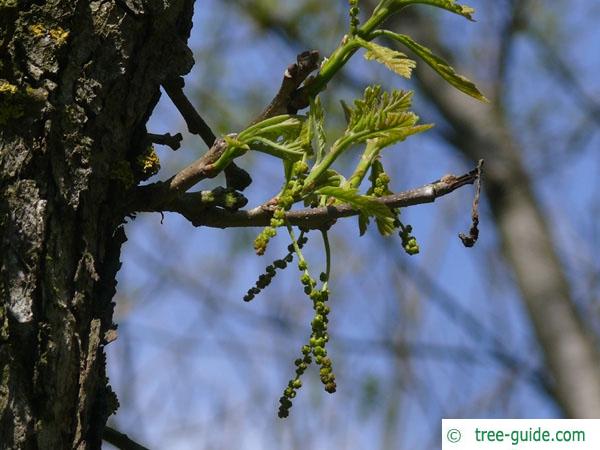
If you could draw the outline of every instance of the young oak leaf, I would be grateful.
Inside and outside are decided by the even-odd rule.
[[[411,60],[404,54],[395,50],[379,45],[373,42],[366,41],[360,38],[356,38],[358,43],[367,50],[364,55],[365,59],[370,60],[374,60],[385,65],[389,69],[401,76],[406,78],[410,78],[413,70],[416,66],[415,61]]]
[[[413,113],[409,111],[411,94],[407,92],[394,90],[390,93],[382,91],[381,86],[370,86],[365,89],[363,98],[354,102],[354,108],[348,111],[349,118],[347,127],[343,135],[334,142],[330,150],[319,163],[315,164],[305,180],[304,187],[304,193],[308,193],[314,187],[316,182],[341,154],[354,145],[376,140],[382,147],[400,141],[413,134],[426,130],[430,125],[416,125],[419,118]]]
[[[281,137],[287,140],[295,139],[300,133],[306,118],[305,116],[284,114],[272,117],[259,122],[250,126],[238,134],[238,139],[245,142],[250,142],[252,139],[260,137],[272,140],[276,140]]]
[[[484,102],[488,101],[486,97],[480,92],[474,83],[464,76],[457,74],[453,68],[442,58],[434,54],[431,50],[415,41],[406,35],[394,33],[390,31],[385,30],[383,34],[401,43],[410,49],[431,67],[435,71],[450,84],[462,92],[472,97]]]
[[[394,90],[390,93],[383,91],[379,85],[369,86],[365,89],[362,99],[358,99],[354,101],[354,108],[348,110],[348,122],[347,131],[355,133],[363,131],[379,129],[383,127],[387,127],[404,124],[409,126],[415,124],[418,118],[414,113],[407,111],[411,104],[412,92]]]
[[[316,194],[332,197],[341,202],[349,205],[363,214],[369,216],[373,216],[382,220],[388,218],[394,219],[394,214],[388,207],[373,197],[362,195],[359,194],[357,189],[352,189],[330,186],[323,186],[316,191]]]
[[[419,119],[417,115],[407,110],[411,104],[412,92],[399,91],[395,90],[390,93],[382,91],[380,86],[372,86],[365,90],[364,98],[355,101],[355,108],[350,111],[350,115],[347,133],[354,136],[356,142],[363,142],[369,140],[376,140],[378,148],[382,148],[403,140],[409,136],[431,128],[431,124],[416,125]]]
[[[298,115],[280,115],[265,120],[252,125],[238,134],[237,139],[243,142],[252,148],[265,153],[275,156],[284,160],[290,160],[294,161],[302,158],[305,153],[312,154],[312,149],[310,143],[312,139],[312,134],[306,117]]]
[[[396,231],[395,223],[396,217],[376,218],[376,222],[377,228],[381,235],[385,236],[389,236],[395,233]]]
[[[419,0],[418,3],[428,4],[442,8],[454,13],[462,16],[472,21],[474,20],[472,16],[475,12],[474,8],[464,5],[457,3],[453,0]]]
[[[310,129],[315,133],[317,144],[317,160],[323,159],[322,158],[325,153],[327,145],[326,142],[326,135],[324,127],[324,113],[319,96],[310,99],[310,110],[309,115]]]
[[[362,236],[365,234],[370,221],[368,216],[362,213],[359,213],[358,217],[359,235]]]
[[[474,21],[472,16],[475,12],[474,8],[457,3],[453,0],[390,0],[391,7],[398,10],[406,6],[413,4],[426,4],[440,8],[462,16],[469,20]]]

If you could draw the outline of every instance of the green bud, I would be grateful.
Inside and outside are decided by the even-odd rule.
[[[302,161],[298,161],[294,163],[293,170],[295,174],[301,175],[307,173],[309,168],[307,163]]]
[[[324,304],[321,304],[319,309],[320,309],[319,313],[325,316],[327,316],[330,312],[330,307]]]

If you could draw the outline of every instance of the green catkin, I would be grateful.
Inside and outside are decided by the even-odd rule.
[[[293,255],[295,251],[293,246],[288,246],[288,254],[281,259],[274,260],[273,263],[265,268],[265,272],[259,276],[254,286],[247,291],[243,298],[244,302],[251,302],[261,291],[261,290],[267,287],[276,275],[277,269],[282,270],[286,268],[289,262],[293,261]],[[298,244],[301,249],[307,242],[308,240],[303,231],[298,238]]]
[[[388,176],[379,160],[375,160],[373,163],[370,179],[372,183],[368,193],[377,197],[388,195],[393,193],[389,188],[390,177]],[[400,211],[398,207],[393,210],[397,217],[394,221],[394,227],[400,230],[399,235],[401,239],[403,248],[408,255],[415,255],[419,253],[420,249],[417,240],[412,234],[412,225],[404,225],[398,218]]]
[[[254,247],[256,254],[260,256],[264,254],[269,242],[277,233],[277,228],[285,225],[285,213],[290,210],[294,203],[300,199],[304,185],[304,181],[309,168],[307,163],[303,161],[296,161],[292,168],[292,176],[289,182],[287,182],[283,190],[277,200],[277,207],[273,213],[269,226],[265,227],[258,236],[254,239]]]
[[[399,224],[401,230],[399,234],[401,238],[403,247],[407,254],[412,255],[418,254],[420,250],[418,243],[416,239],[412,234],[412,225],[405,225],[400,222]]]
[[[354,36],[357,33],[360,22],[358,16],[359,15],[358,0],[349,0],[349,4],[350,8],[349,10],[350,20],[350,35]]]
[[[334,393],[337,387],[332,367],[332,362],[327,353],[326,345],[329,340],[328,328],[330,308],[326,303],[329,298],[329,291],[327,287],[327,282],[330,262],[329,257],[329,245],[326,232],[323,232],[324,240],[327,255],[327,272],[320,273],[319,279],[323,284],[320,290],[315,289],[317,282],[310,274],[306,261],[301,254],[299,245],[295,245],[291,228],[289,228],[292,239],[292,243],[289,248],[295,249],[298,255],[299,261],[298,267],[302,273],[300,280],[306,294],[312,302],[314,313],[311,323],[311,334],[307,345],[302,346],[302,358],[296,359],[294,363],[297,369],[295,377],[290,380],[282,395],[278,414],[280,418],[288,417],[292,401],[301,385],[300,378],[312,360],[311,354],[319,368],[319,376],[326,392]]]

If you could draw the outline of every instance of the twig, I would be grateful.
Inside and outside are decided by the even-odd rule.
[[[224,140],[218,139],[215,143],[202,157],[186,167],[167,181],[154,183],[136,188],[135,192],[132,196],[128,207],[129,211],[157,211],[161,210],[161,206],[175,199],[178,195],[182,194],[199,182],[207,178],[211,178],[217,175],[213,168],[213,163],[216,162],[226,149],[227,145]]]
[[[103,434],[102,439],[112,445],[122,450],[149,450],[148,448],[141,445],[131,439],[126,435],[108,426],[105,426]]]
[[[184,81],[182,77],[168,80],[162,84],[166,92],[183,117],[187,125],[189,132],[200,136],[209,148],[208,154],[217,143],[216,136],[208,125],[196,110],[183,91]],[[242,191],[251,184],[252,180],[249,174],[234,163],[230,163],[225,169],[227,187]]]
[[[190,133],[199,135],[209,148],[215,143],[216,137],[209,126],[199,114],[183,92],[184,82],[183,78],[180,77],[164,81],[163,86],[166,92],[183,117]]]
[[[478,230],[479,218],[478,207],[480,198],[481,184],[482,168],[484,163],[484,159],[480,159],[476,170],[475,189],[475,193],[472,205],[472,224],[468,236],[460,232],[459,237],[465,247],[473,247],[479,236],[479,228]]]
[[[270,222],[273,212],[272,206],[262,206],[249,210],[242,210],[233,212],[218,208],[206,209],[198,207],[198,199],[196,194],[186,194],[178,197],[158,211],[168,211],[180,213],[196,226],[205,226],[221,228],[236,227],[252,227],[267,226]],[[377,200],[390,208],[394,208],[434,202],[438,198],[448,194],[461,187],[476,182],[480,170],[476,169],[459,177],[453,176],[446,176],[441,179],[416,189],[378,198]],[[291,211],[286,214],[287,223],[309,229],[317,229],[328,223],[339,218],[357,215],[360,212],[348,205],[337,205],[324,207],[310,208]],[[143,211],[152,211],[147,208]]]
[[[181,133],[177,133],[176,135],[171,135],[170,133],[162,134],[147,133],[147,137],[149,141],[156,144],[169,146],[171,149],[175,150],[179,149],[181,145],[182,137]]]
[[[251,124],[253,124],[268,118],[283,114],[294,114],[301,108],[292,105],[293,98],[301,84],[306,80],[309,74],[318,68],[319,54],[315,49],[311,51],[306,51],[297,55],[297,59],[296,63],[289,65],[286,70],[279,90],[273,99],[263,112],[254,119]]]
[[[199,134],[210,148],[203,156],[166,181],[138,187],[132,197],[127,207],[129,212],[138,211],[161,211],[163,205],[167,204],[199,182],[217,175],[212,165],[218,160],[226,148],[225,142],[221,139],[215,139],[215,135],[194,108],[183,92],[184,83],[182,77],[163,83],[165,90],[184,118],[190,132]],[[319,54],[315,51],[308,51],[297,55],[297,62],[291,65],[286,69],[280,89],[267,108],[256,118],[255,122],[272,117],[282,112],[286,113],[290,107],[292,96],[310,73],[316,69],[318,65]],[[251,183],[251,178],[246,171],[231,163],[225,170],[227,186],[237,190],[242,190]]]

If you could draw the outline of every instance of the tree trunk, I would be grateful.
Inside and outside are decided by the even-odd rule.
[[[106,378],[104,345],[115,337],[112,312],[121,243],[126,239],[121,226],[124,218],[119,205],[129,189],[145,176],[142,158],[148,148],[145,125],[160,95],[159,86],[166,79],[186,73],[194,62],[186,43],[191,27],[193,0],[48,1],[8,0],[0,3],[0,291],[0,449],[100,449],[104,424],[118,404]]]

